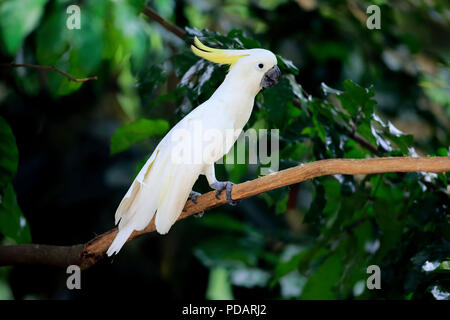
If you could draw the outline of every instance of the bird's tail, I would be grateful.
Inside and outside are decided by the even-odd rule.
[[[107,251],[107,255],[110,256],[119,252],[122,247],[128,239],[131,234],[133,230],[132,226],[130,224],[120,230],[119,231],[114,240]]]
[[[116,224],[119,223],[119,232],[107,252],[108,256],[118,253],[129,237],[134,230],[142,230],[147,226],[156,213],[155,225],[158,232],[162,234],[167,233],[180,214],[188,197],[193,185],[199,174],[199,169],[189,166],[172,162],[170,156],[170,150],[159,150],[157,149],[143,167],[119,205],[115,215]]]

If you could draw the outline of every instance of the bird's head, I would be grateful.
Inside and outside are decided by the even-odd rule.
[[[191,46],[192,51],[196,55],[212,62],[220,64],[226,64],[230,65],[230,73],[234,73],[237,77],[255,85],[257,90],[258,90],[276,85],[279,81],[282,73],[277,65],[277,58],[271,51],[263,49],[245,49],[241,50],[235,49],[223,49],[211,48],[205,45],[196,37],[194,39],[194,45]]]

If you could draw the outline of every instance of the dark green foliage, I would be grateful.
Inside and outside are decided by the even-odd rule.
[[[166,133],[169,129],[169,125],[167,121],[161,120],[140,119],[132,123],[127,124],[117,130],[111,138],[111,154],[117,153],[127,149],[132,145],[137,142],[143,141],[147,139],[156,135],[162,135]]]
[[[12,130],[4,118],[0,117],[0,204],[0,233],[18,243],[27,243],[31,242],[31,238],[29,226],[17,202],[16,197],[12,183],[12,181],[16,173],[19,157],[15,139]]]
[[[238,49],[264,47],[276,53],[282,76],[279,85],[264,90],[256,97],[254,110],[246,128],[280,129],[280,170],[306,162],[336,158],[367,158],[397,156],[448,156],[450,139],[449,51],[442,42],[448,34],[447,2],[373,1],[382,9],[382,30],[368,30],[364,20],[367,3],[363,1],[207,1],[213,5],[200,6],[197,1],[117,1],[99,0],[82,2],[82,30],[69,30],[64,27],[67,16],[65,1],[6,0],[0,3],[0,52],[4,60],[57,66],[75,77],[99,76],[99,80],[82,83],[72,82],[60,74],[26,69],[1,70],[6,79],[0,81],[0,110],[14,129],[21,153],[29,163],[39,162],[46,149],[59,149],[73,161],[63,162],[60,154],[51,165],[61,165],[51,172],[63,181],[46,190],[43,211],[61,201],[60,189],[69,188],[69,206],[77,212],[85,210],[90,218],[102,221],[95,224],[82,216],[84,237],[112,227],[114,209],[128,186],[113,186],[98,199],[93,191],[73,205],[70,175],[79,156],[69,143],[86,132],[97,131],[107,158],[115,163],[115,170],[91,175],[91,165],[76,176],[108,181],[115,171],[127,176],[114,179],[128,182],[143,165],[159,140],[175,123],[209,97],[226,76],[227,68],[199,59],[188,48],[195,35],[208,46]],[[117,263],[125,268],[111,275],[111,266],[98,266],[115,278],[143,268],[138,275],[170,296],[220,298],[260,297],[290,299],[448,299],[450,290],[450,265],[449,174],[418,173],[390,173],[366,176],[328,176],[272,191],[244,201],[232,209],[224,206],[200,219],[188,219],[176,225],[167,237],[146,239],[145,246],[130,247],[129,256]],[[0,116],[0,230],[5,242],[30,242],[29,227],[18,205],[13,186],[19,162],[19,155],[13,132],[4,118]],[[187,27],[184,42],[139,14],[142,5],[151,5],[165,18]],[[259,165],[216,165],[218,178],[237,183],[257,177]],[[382,274],[382,290],[367,290],[367,268],[379,264]],[[28,139],[47,131],[53,132],[57,145],[27,145]],[[114,121],[115,132],[91,122],[72,131],[63,124],[83,123],[89,119]],[[36,131],[26,131],[29,109],[43,118]],[[27,193],[26,189],[16,197],[28,218],[36,208],[20,201]],[[107,217],[91,209],[94,202],[101,203]],[[202,192],[210,190],[201,178],[195,189]],[[81,181],[82,190],[93,180]],[[40,187],[30,183],[33,193]],[[191,296],[193,290],[204,290]]]
[[[314,180],[314,193],[312,203],[304,219],[312,235],[319,238],[305,247],[287,261],[281,261],[268,268],[260,251],[268,249],[262,244],[249,250],[239,244],[254,243],[245,236],[241,238],[216,237],[197,249],[196,254],[208,268],[225,267],[233,274],[237,265],[244,264],[253,268],[263,265],[262,271],[269,272],[275,267],[274,277],[271,284],[284,286],[281,279],[297,269],[307,279],[301,282],[300,299],[343,299],[351,297],[369,298],[374,292],[368,291],[364,284],[367,278],[366,268],[371,264],[383,265],[402,246],[415,246],[410,234],[420,225],[427,224],[433,230],[442,228],[448,231],[448,216],[442,211],[432,217],[424,212],[435,211],[441,204],[447,209],[448,196],[446,192],[449,177],[439,180],[437,175],[417,173],[412,174],[389,174],[370,176],[362,180],[349,176],[324,177]],[[258,98],[257,105],[249,127],[261,119],[265,120],[265,127],[280,129],[282,159],[313,160],[327,158],[364,158],[369,156],[414,155],[413,138],[397,129],[392,123],[383,121],[376,113],[375,87],[365,88],[350,80],[345,80],[338,91],[322,83],[324,97],[307,97],[294,77],[298,71],[292,63],[279,56],[284,73],[279,85],[265,90]],[[187,29],[189,33],[220,47],[241,48],[242,38],[237,39],[229,35],[229,39],[211,32]],[[274,206],[274,212],[285,211],[290,192],[271,191],[263,196],[269,206]],[[211,89],[191,76],[182,85],[196,93],[186,95],[194,106],[203,91],[209,97]],[[406,297],[417,289],[417,285],[412,289],[406,285],[393,288],[387,296]],[[447,255],[435,255],[430,251],[426,261],[436,260],[440,263],[449,259],[450,251],[443,250]],[[196,72],[204,72],[200,77],[205,76],[206,62],[195,62]],[[222,76],[211,71],[209,80],[213,83],[219,83]],[[438,285],[441,291],[446,292],[440,280],[433,281],[427,286]],[[409,263],[395,267],[401,272],[410,268]],[[424,245],[433,239],[421,236]],[[366,142],[355,140],[355,133]],[[305,148],[308,141],[312,141],[312,148]],[[422,297],[424,293],[417,292],[417,297]],[[409,255],[413,259],[414,249]],[[420,268],[416,276],[421,277]],[[442,201],[439,205],[436,197]],[[443,156],[447,151],[441,150]],[[270,256],[270,250],[265,253]]]
[[[31,241],[30,229],[28,224],[20,208],[17,203],[16,196],[12,185],[10,182],[2,191],[1,198],[2,200],[0,206],[0,231],[4,236],[8,237],[13,240],[17,243],[30,243]]]
[[[0,117],[0,141],[3,141],[0,145],[0,152],[1,156],[0,161],[0,189],[5,189],[8,183],[11,182],[16,173],[18,164],[18,160],[19,156],[14,135],[10,127],[7,123],[4,118]]]

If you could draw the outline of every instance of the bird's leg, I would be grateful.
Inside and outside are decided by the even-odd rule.
[[[231,199],[231,195],[232,187],[234,184],[230,181],[217,181],[215,174],[214,164],[213,164],[206,170],[205,174],[207,178],[209,184],[211,188],[217,190],[216,194],[216,198],[220,200],[220,195],[223,190],[226,190],[226,199],[228,204],[232,205],[236,205],[239,201],[235,201]]]
[[[218,191],[216,193],[216,198],[220,200],[220,195],[223,190],[226,190],[226,199],[228,204],[232,205],[236,205],[239,201],[235,201],[231,199],[231,195],[232,187],[235,184],[230,181],[217,181],[209,186]]]
[[[195,204],[197,204],[197,199],[201,194],[201,193],[193,191],[191,191],[189,196],[188,199],[189,200],[190,200]]]
[[[189,195],[188,200],[190,200],[195,204],[197,204],[197,198],[202,194],[198,192],[196,192],[192,190]],[[201,218],[203,216],[204,212],[204,211],[194,214],[195,219],[196,218]]]

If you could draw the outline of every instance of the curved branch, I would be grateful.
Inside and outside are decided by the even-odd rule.
[[[233,186],[232,193],[232,200],[242,200],[268,191],[314,178],[322,176],[340,174],[346,175],[373,174],[392,172],[433,172],[437,173],[450,171],[450,157],[423,157],[419,158],[403,157],[389,157],[387,158],[361,159],[333,159],[316,161],[290,168]],[[68,247],[36,245],[17,245],[0,247],[0,265],[27,264],[45,264],[61,266],[67,266],[71,264],[79,265],[83,269],[87,269],[104,257],[107,250],[119,230],[115,228],[96,237],[87,243]],[[219,200],[215,196],[215,190],[198,197],[197,202],[188,201],[178,220],[181,220],[197,213],[220,206],[226,203],[226,196],[222,193]],[[135,232],[130,236],[129,241],[143,234],[155,231],[154,219],[144,230]]]
[[[84,78],[75,78],[69,74],[59,69],[54,66],[39,65],[27,64],[7,63],[2,63],[0,66],[5,67],[11,67],[13,68],[20,67],[37,69],[48,70],[53,71],[59,73],[64,76],[70,81],[79,82],[84,82],[92,80],[98,80],[98,77],[96,76]]]
[[[19,245],[0,246],[0,265],[36,264],[52,265],[56,266],[65,267],[69,265],[77,265],[80,263],[79,256],[80,252],[82,252],[84,245],[82,244],[71,246],[39,245],[40,244],[23,244]]]
[[[157,12],[150,8],[147,7],[142,10],[142,13],[151,19],[158,23],[167,30],[172,33],[178,37],[182,40],[184,40],[184,37],[186,33],[183,29],[161,17]]]

